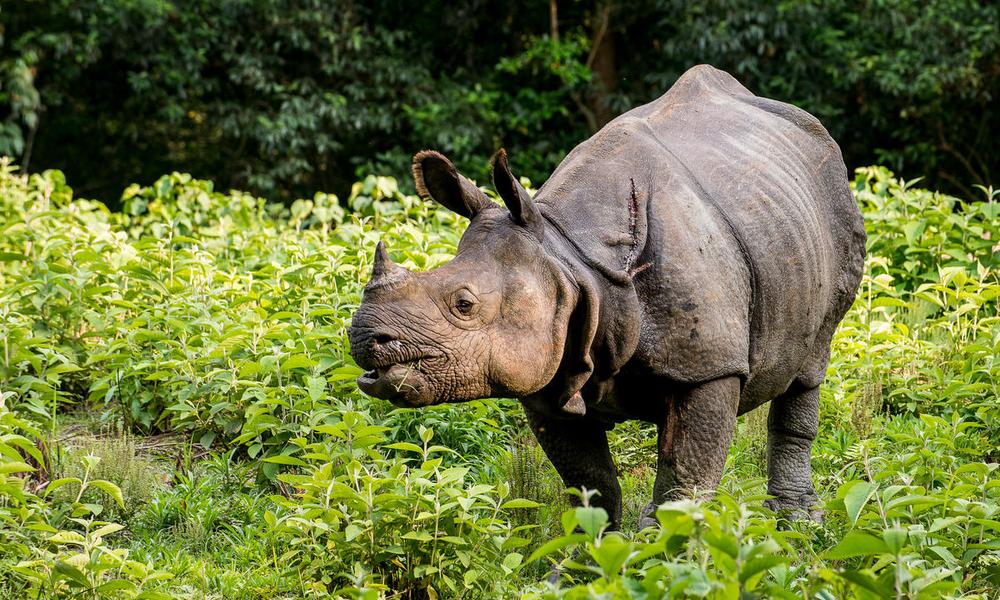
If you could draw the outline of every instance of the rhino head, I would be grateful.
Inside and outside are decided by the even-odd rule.
[[[413,172],[418,193],[471,220],[452,261],[439,268],[423,273],[411,272],[391,262],[383,242],[376,247],[372,273],[349,331],[352,357],[366,372],[356,381],[362,391],[401,406],[412,407],[498,396],[523,397],[541,390],[557,373],[563,354],[574,289],[559,261],[543,248],[545,221],[527,192],[512,175],[502,149],[492,164],[494,184],[506,208],[492,202],[443,155],[426,150],[413,157]]]

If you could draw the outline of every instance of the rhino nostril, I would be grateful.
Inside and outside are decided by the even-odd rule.
[[[376,344],[383,345],[387,344],[397,339],[395,335],[389,333],[381,332],[374,336],[374,340]]]

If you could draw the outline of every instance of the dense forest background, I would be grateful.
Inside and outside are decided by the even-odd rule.
[[[322,190],[346,196],[352,182],[373,171],[405,177],[413,151],[429,146],[450,154],[464,171],[485,182],[487,158],[501,145],[509,148],[519,171],[539,185],[568,150],[617,114],[661,95],[687,67],[706,62],[729,71],[756,93],[795,103],[818,116],[842,146],[849,168],[880,162],[908,179],[924,175],[927,186],[971,197],[971,185],[995,182],[999,156],[995,150],[1000,86],[1000,3],[963,0],[811,0],[780,2],[721,0],[693,3],[674,0],[435,2],[280,0],[3,0],[0,4],[0,154],[12,155],[29,173],[58,167],[81,193],[118,206],[120,191],[132,182],[149,183],[165,172],[179,170],[286,202]]]

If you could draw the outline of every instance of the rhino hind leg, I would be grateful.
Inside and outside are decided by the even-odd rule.
[[[765,503],[769,508],[792,518],[810,518],[818,520],[822,514],[814,508],[817,500],[811,474],[811,449],[818,430],[819,414],[819,386],[807,387],[796,381],[789,390],[771,402],[768,419],[768,494],[774,497]]]
[[[725,377],[693,386],[669,399],[665,422],[659,427],[657,471],[654,485],[652,502],[641,511],[639,529],[656,525],[655,514],[656,507],[665,501],[714,491],[720,481],[735,426],[740,393],[740,380],[736,377]]]
[[[566,419],[549,417],[525,407],[530,427],[543,450],[558,472],[566,487],[591,490],[597,490],[600,494],[590,499],[590,505],[604,508],[608,514],[611,529],[618,530],[621,520],[621,491],[616,470],[607,440],[607,427],[601,422],[582,419]]]

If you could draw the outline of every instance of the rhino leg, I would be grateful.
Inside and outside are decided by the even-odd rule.
[[[656,507],[663,502],[695,493],[712,492],[719,483],[734,430],[740,393],[740,380],[735,377],[727,377],[696,385],[668,400],[668,409],[665,421],[659,428],[657,472],[654,484],[653,499],[640,513],[639,528],[656,525],[655,514]]]
[[[600,494],[592,498],[590,505],[602,507],[608,512],[611,529],[618,529],[621,521],[621,491],[614,463],[608,445],[605,425],[599,422],[582,419],[562,419],[549,417],[525,407],[531,429],[546,455],[553,464],[566,486],[580,489],[597,490]]]
[[[812,510],[817,500],[811,476],[811,447],[818,430],[819,414],[819,387],[805,389],[796,382],[788,391],[771,402],[768,420],[768,494],[775,497],[765,503],[772,510],[789,513],[793,518],[806,517],[818,519],[820,514]]]

